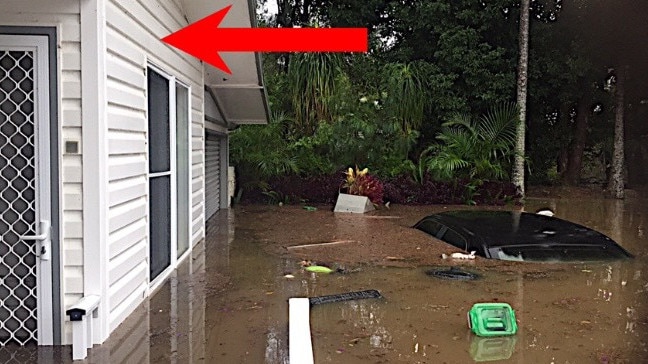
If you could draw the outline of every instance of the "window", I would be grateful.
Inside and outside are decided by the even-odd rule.
[[[431,235],[436,236],[439,232],[444,226],[441,224],[435,221],[431,220],[424,220],[420,222],[419,222],[415,227]]]
[[[152,281],[174,263],[178,258],[189,249],[190,213],[189,178],[190,172],[189,155],[189,89],[171,77],[152,67],[148,67],[148,140],[149,184],[149,257],[150,280]]]
[[[190,157],[190,136],[189,105],[189,89],[182,85],[176,84],[176,147],[177,196],[177,258],[181,257],[189,248],[191,236],[190,231],[191,218],[190,187],[190,168],[191,164]]]
[[[447,230],[440,239],[458,248],[463,250],[468,251],[469,248],[466,239],[452,229],[447,229]]]

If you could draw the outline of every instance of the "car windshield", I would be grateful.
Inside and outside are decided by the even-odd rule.
[[[536,245],[518,245],[514,246],[508,246],[496,247],[489,249],[491,256],[496,259],[514,261],[554,262],[570,261],[568,262],[581,261],[602,261],[626,258],[627,256],[625,252],[612,246],[590,245],[552,245],[548,246]]]

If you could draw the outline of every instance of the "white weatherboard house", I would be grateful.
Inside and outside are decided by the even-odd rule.
[[[116,327],[159,286],[205,235],[205,221],[218,210],[227,206],[227,131],[238,124],[267,123],[268,111],[258,55],[251,53],[221,54],[234,73],[229,76],[160,41],[165,36],[228,5],[233,4],[221,27],[254,27],[254,3],[243,0],[0,0],[0,227],[0,346],[7,344],[72,345],[74,327],[66,312],[86,296],[97,302],[96,311],[83,317],[92,327],[90,343],[102,344]],[[204,39],[206,46],[215,39]]]

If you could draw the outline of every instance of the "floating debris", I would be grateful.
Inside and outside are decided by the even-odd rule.
[[[547,216],[551,217],[555,215],[555,214],[551,209],[547,208],[544,208],[537,211],[536,210],[536,214],[540,215]]]
[[[319,273],[330,273],[334,272],[334,270],[328,267],[315,265],[311,265],[304,268],[304,269],[310,272]]]
[[[354,240],[339,240],[337,241],[325,242],[306,244],[300,245],[296,245],[287,247],[288,250],[301,248],[320,247],[333,245],[350,243],[355,242],[357,241]]]
[[[475,259],[475,255],[476,251],[472,251],[468,254],[463,253],[459,252],[456,252],[449,255],[449,256],[445,254],[442,254],[442,259],[452,258],[455,259]]]
[[[468,314],[468,325],[472,332],[479,336],[486,337],[514,335],[518,329],[514,311],[508,303],[494,302],[488,302],[484,303],[475,303]]]

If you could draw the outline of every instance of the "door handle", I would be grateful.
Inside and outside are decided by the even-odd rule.
[[[39,228],[40,234],[34,235],[24,235],[19,238],[23,240],[34,241],[40,241],[40,250],[39,255],[42,260],[49,260],[51,255],[50,254],[50,247],[51,239],[50,241],[51,228],[50,221],[44,220],[39,223]]]

